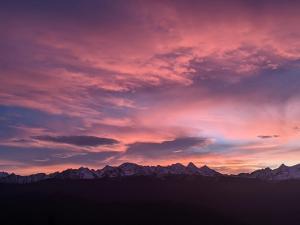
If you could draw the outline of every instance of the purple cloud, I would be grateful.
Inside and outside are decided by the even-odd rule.
[[[47,136],[35,136],[31,138],[42,141],[55,142],[55,143],[68,144],[79,146],[87,146],[94,147],[102,145],[112,145],[120,143],[117,140],[109,138],[103,138],[92,136],[51,136],[45,135]]]
[[[169,141],[164,141],[159,143],[151,142],[138,142],[131,144],[129,144],[125,154],[126,155],[140,156],[144,158],[156,158],[169,156],[178,154],[179,156],[186,155],[201,154],[201,152],[189,152],[190,148],[194,147],[200,149],[210,144],[210,139],[201,137],[179,137]]]

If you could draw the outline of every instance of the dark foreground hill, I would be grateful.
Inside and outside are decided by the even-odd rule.
[[[214,177],[174,175],[161,179],[150,177],[139,177],[109,178],[90,180],[68,180],[50,179],[35,183],[25,184],[0,184],[0,223],[6,225],[87,225],[100,224],[137,225],[198,224],[208,225],[215,224],[222,225],[263,224],[277,225],[281,224],[298,225],[300,220],[300,181],[295,180],[283,181],[276,183],[254,179],[227,177]]]

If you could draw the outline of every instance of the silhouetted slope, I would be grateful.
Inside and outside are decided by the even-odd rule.
[[[263,182],[256,179],[250,179],[227,177],[209,177],[177,175],[171,175],[161,179],[150,177],[130,177],[89,180],[48,180],[36,183],[22,185],[12,184],[1,184],[0,198],[1,202],[1,221],[5,224],[37,224],[41,225],[46,224],[149,224],[247,224],[268,224],[277,225],[281,224],[298,225],[300,220],[300,210],[298,206],[300,201],[300,181],[285,181],[278,183]]]

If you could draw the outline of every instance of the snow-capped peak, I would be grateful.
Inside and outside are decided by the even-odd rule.
[[[199,168],[199,170],[200,174],[206,176],[214,176],[221,175],[220,173],[212,169],[205,165]]]
[[[54,175],[54,178],[63,179],[93,179],[98,177],[94,171],[84,167],[80,167],[79,169],[68,169],[64,171],[61,172]]]
[[[213,170],[206,166],[200,168],[196,167],[193,163],[189,163],[187,167],[179,163],[177,163],[167,166],[143,166],[133,163],[124,163],[116,167],[108,165],[101,169],[95,171],[95,170],[83,167],[76,169],[68,169],[61,172],[56,172],[48,175],[44,174],[36,174],[28,176],[19,176],[14,174],[6,176],[3,172],[2,179],[0,176],[0,182],[17,183],[26,183],[35,182],[47,179],[97,179],[106,177],[109,178],[117,177],[138,176],[146,176],[161,177],[169,175],[188,175],[195,174],[193,175],[214,176],[221,174]]]
[[[281,164],[278,168],[274,169],[273,170],[269,168],[261,169],[255,171],[249,174],[240,174],[241,177],[256,178],[264,180],[281,180],[296,179],[300,179],[300,164],[295,165],[290,167],[285,165],[286,164]]]

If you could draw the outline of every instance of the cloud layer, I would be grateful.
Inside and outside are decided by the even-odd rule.
[[[191,151],[191,148],[197,148],[198,151],[210,143],[209,139],[197,137],[180,137],[173,140],[160,142],[161,143],[147,142],[138,142],[131,144],[129,144],[125,154],[127,155],[140,156],[149,158],[170,157],[170,158],[176,156],[177,159],[185,155],[196,155],[201,152],[195,152]]]
[[[102,145],[111,145],[116,144],[119,142],[116,140],[107,138],[103,138],[92,136],[35,136],[31,138],[42,141],[45,141],[59,143],[65,144],[69,144],[79,146],[90,146],[94,147]]]
[[[14,169],[22,171],[26,168],[38,171],[48,168],[67,168],[73,162],[85,162],[101,152],[114,152],[111,156],[103,158],[101,163],[116,163],[127,160],[150,164],[194,161],[199,164],[205,163],[226,170],[231,167],[236,171],[245,171],[266,166],[274,166],[282,163],[293,164],[300,162],[299,147],[300,107],[299,103],[300,93],[300,55],[299,2],[282,0],[226,1],[184,0],[148,1],[107,1],[57,0],[38,2],[34,0],[23,1],[13,0],[0,2],[0,84],[0,145],[13,149],[10,157],[6,151],[7,160],[0,163],[0,168],[9,169],[6,165],[12,165]],[[54,152],[58,149],[74,154],[64,164],[54,160],[46,160],[41,156],[38,166],[24,156],[25,165],[13,152],[28,149],[47,149]]]

